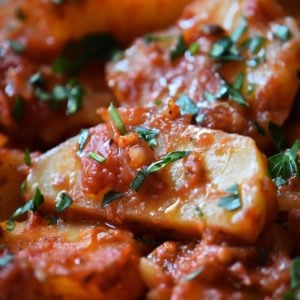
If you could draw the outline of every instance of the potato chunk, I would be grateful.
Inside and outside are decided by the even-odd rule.
[[[5,149],[0,149],[0,220],[2,221],[8,219],[12,214],[22,203],[22,198],[20,188],[21,183],[26,179],[26,173],[23,166],[24,162],[24,154],[20,151]]]
[[[9,232],[5,229],[6,225],[2,224],[2,233],[1,242],[5,244],[5,249],[1,248],[1,258],[11,256],[6,266],[0,269],[0,293],[1,299],[17,299],[23,294],[25,299],[120,299],[137,299],[143,293],[143,284],[138,271],[138,263],[140,255],[138,242],[134,241],[131,234],[125,231],[109,229],[101,226],[74,225],[68,224],[48,225],[42,222],[38,216],[32,216],[29,222],[18,223],[14,230]]]
[[[297,20],[287,16],[283,9],[274,1],[256,0],[230,1],[206,0],[208,1],[194,1],[185,11],[175,26],[163,32],[158,32],[136,41],[133,46],[126,51],[120,60],[109,65],[107,71],[108,82],[121,104],[131,106],[139,105],[156,106],[156,100],[177,99],[184,93],[198,105],[200,116],[198,122],[201,126],[254,137],[261,148],[267,147],[270,141],[266,136],[270,122],[281,126],[289,115],[299,84],[297,73],[300,67],[300,33]],[[282,37],[280,31],[286,32]]]
[[[117,224],[127,224],[138,223],[143,227],[174,230],[179,233],[194,236],[200,236],[206,228],[222,231],[247,241],[255,240],[274,211],[274,199],[273,188],[268,177],[265,157],[260,153],[253,141],[249,138],[188,125],[188,118],[174,117],[176,111],[170,112],[170,107],[165,107],[164,113],[159,114],[143,109],[122,110],[122,118],[127,128],[127,135],[123,136],[116,134],[116,128],[110,121],[89,130],[89,135],[82,153],[78,157],[78,138],[72,139],[36,159],[27,181],[30,195],[38,185],[46,199],[46,207],[53,209],[63,190],[75,200],[66,213],[81,216],[98,217]],[[184,155],[160,169],[147,175],[138,183],[149,165],[179,151],[184,151]],[[158,130],[157,147],[151,148],[136,132],[136,125]],[[91,153],[95,153],[105,158],[102,163],[91,158]]]
[[[169,25],[180,13],[185,4],[191,0],[179,0],[175,1],[169,0],[127,0],[123,1],[115,0],[106,1],[100,0],[95,0],[77,1],[67,0],[60,4],[56,4],[52,1],[29,0],[8,0],[7,4],[1,5],[0,22],[6,25],[1,27],[6,30],[8,35],[22,39],[26,44],[30,45],[34,44],[37,52],[42,50],[46,51],[58,46],[62,46],[70,40],[80,38],[85,35],[97,32],[105,32],[110,33],[122,41],[129,41],[133,38],[143,33]],[[19,21],[16,16],[20,10],[25,17]]]

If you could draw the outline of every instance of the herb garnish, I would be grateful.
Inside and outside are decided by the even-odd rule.
[[[25,151],[24,157],[24,161],[25,165],[30,166],[31,164],[31,159],[30,152],[28,148],[26,148]]]
[[[166,155],[160,160],[153,163],[147,167],[143,170],[138,171],[138,172],[135,178],[132,182],[130,186],[132,190],[138,192],[142,185],[146,177],[150,175],[159,171],[164,168],[168,165],[174,162],[187,156],[192,152],[189,151],[173,151],[175,152],[171,152]]]
[[[21,96],[16,96],[14,104],[12,110],[12,115],[14,119],[16,122],[20,122],[23,116],[24,112],[24,104],[23,100]]]
[[[104,207],[108,205],[114,201],[124,196],[124,194],[123,193],[119,193],[114,191],[110,191],[105,194],[102,202],[101,207]]]
[[[232,34],[231,36],[231,40],[235,43],[238,42],[243,35],[247,30],[248,26],[248,23],[246,18],[242,18],[240,23],[239,25]]]
[[[16,218],[23,215],[29,211],[31,211],[36,212],[40,206],[44,203],[44,198],[40,191],[41,190],[37,187],[35,191],[35,193],[32,199],[27,202],[21,207],[16,210],[8,221],[8,225],[6,229],[9,231],[13,230],[15,226],[14,221]]]
[[[198,42],[194,42],[196,43],[192,43],[189,47],[189,49],[188,49],[191,55],[193,56],[199,52],[200,48],[200,46]]]
[[[6,252],[5,254],[4,252],[4,255],[0,257],[0,269],[11,263],[13,259],[13,256],[10,254]]]
[[[126,129],[124,124],[117,110],[112,103],[111,103],[108,109],[109,115],[110,113],[111,120],[112,120],[114,124],[122,135],[126,134]]]
[[[281,41],[281,42],[285,42],[289,40],[292,36],[292,34],[288,26],[276,24],[276,25],[273,26],[272,31],[275,37]]]
[[[158,136],[160,132],[158,129],[154,128],[149,128],[137,126],[136,128],[135,126],[135,131],[137,132],[139,137],[145,140],[152,149],[157,146],[157,144],[156,137]]]
[[[204,270],[204,268],[202,265],[200,268],[191,273],[184,277],[186,278],[182,279],[184,280],[182,281],[186,283],[192,281],[198,277]]]
[[[285,184],[288,179],[293,176],[299,176],[299,167],[297,162],[297,158],[298,152],[300,148],[300,140],[296,140],[294,144],[291,148],[281,152],[272,156],[268,159],[269,169],[270,174],[272,178],[275,182],[277,186],[281,186],[281,185]]]
[[[10,47],[14,53],[19,54],[25,52],[26,48],[26,46],[20,42],[16,40],[10,40],[9,43],[10,43]]]
[[[219,200],[218,206],[219,206],[227,210],[228,211],[233,211],[241,207],[241,203],[238,184],[234,184],[234,185],[230,187],[225,191],[229,194],[227,196],[223,197]]]
[[[188,47],[187,44],[186,44],[183,36],[181,35],[180,35],[176,43],[172,49],[171,48],[170,56],[170,60],[173,61],[174,61],[179,57],[184,54],[187,49],[188,51]]]
[[[73,202],[73,200],[70,196],[63,192],[59,195],[59,198],[56,204],[55,208],[57,212],[62,212],[66,210]]]
[[[105,162],[106,161],[105,157],[102,156],[94,152],[90,152],[89,154],[89,158],[90,158],[97,162],[101,164]]]
[[[197,106],[191,98],[184,94],[183,94],[176,100],[175,104],[180,108],[180,111],[181,115],[193,115],[197,114],[199,109],[198,108]]]
[[[79,132],[78,143],[78,148],[77,155],[80,156],[82,154],[83,150],[88,138],[90,133],[89,130],[90,129],[81,129],[80,134]]]
[[[296,257],[292,263],[290,270],[290,290],[285,294],[283,299],[286,300],[295,300],[297,299],[295,294],[300,287],[300,257]]]

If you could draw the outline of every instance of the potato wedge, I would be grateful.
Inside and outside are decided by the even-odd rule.
[[[178,0],[175,2],[171,0],[128,0],[122,1],[114,0],[106,1],[98,0],[76,1],[65,1],[61,4],[56,4],[49,0],[45,1],[35,0],[9,0],[1,6],[0,19],[0,23],[10,37],[19,38],[28,45],[34,45],[35,54],[42,50],[46,52],[57,47],[64,46],[66,42],[74,39],[78,39],[85,35],[97,32],[103,32],[110,33],[122,41],[127,42],[143,33],[169,25],[180,13],[182,9],[190,0]],[[25,17],[20,20],[17,17],[20,10]]]
[[[30,196],[39,187],[46,199],[46,208],[53,210],[63,190],[75,200],[66,213],[81,217],[87,216],[104,219],[117,224],[128,224],[139,223],[144,229],[148,227],[175,231],[183,234],[200,237],[206,228],[222,231],[246,241],[254,241],[274,213],[274,199],[273,186],[268,178],[265,158],[259,151],[253,141],[249,138],[197,127],[192,125],[187,125],[188,121],[180,117],[169,119],[170,107],[166,107],[163,114],[157,115],[150,111],[140,109],[122,110],[122,117],[127,127],[127,136],[116,135],[116,129],[110,121],[89,130],[89,135],[82,153],[78,157],[78,137],[74,138],[46,153],[35,160],[27,181]],[[157,147],[152,148],[134,132],[137,125],[148,128],[154,128],[160,132],[157,138]],[[145,176],[140,183],[140,176],[151,164],[167,156],[173,156],[178,151],[183,151],[184,155],[178,158],[172,163],[166,163],[165,167]],[[91,153],[105,157],[102,163],[91,158]],[[226,200],[239,202],[235,207],[225,204]]]
[[[24,181],[26,177],[26,173],[23,167],[24,163],[24,154],[20,151],[6,149],[2,148],[4,149],[0,149],[0,220],[2,221],[8,219],[12,214],[23,202],[20,189],[20,184]]]
[[[110,64],[107,69],[107,78],[109,85],[122,105],[134,106],[139,105],[156,106],[156,100],[172,99],[176,100],[184,93],[197,103],[201,117],[198,122],[201,126],[253,137],[261,148],[267,148],[271,141],[265,136],[270,122],[281,126],[289,115],[299,84],[297,73],[300,67],[300,31],[296,19],[289,17],[276,1],[255,0],[231,1],[208,1],[194,1],[185,11],[176,26],[162,32],[154,33],[136,41],[124,54],[120,60]],[[280,36],[276,30],[286,31],[285,36]]]
[[[30,221],[18,223],[12,232],[5,230],[6,224],[2,222],[1,242],[5,244],[5,249],[1,248],[0,258],[10,257],[5,266],[0,268],[0,293],[1,299],[19,299],[20,295],[24,295],[21,299],[111,299],[137,299],[143,291],[143,284],[138,271],[138,264],[141,246],[134,240],[129,232],[110,229],[99,226],[77,225],[58,223],[58,225],[48,225],[36,216],[31,216]]]

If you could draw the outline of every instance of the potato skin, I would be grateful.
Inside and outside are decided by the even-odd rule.
[[[109,229],[105,227],[97,226],[64,224],[61,222],[56,225],[49,225],[38,216],[31,215],[29,221],[18,223],[13,231],[9,232],[5,230],[6,224],[2,222],[2,233],[1,242],[5,244],[5,248],[1,250],[0,258],[6,252],[13,256],[12,262],[0,269],[0,299],[19,299],[20,295],[24,295],[24,299],[71,299],[82,300],[86,299],[113,300],[120,299],[133,300],[138,298],[143,291],[143,285],[138,270],[138,263],[142,247],[138,242],[134,241],[130,233],[120,230]]]
[[[135,37],[156,29],[162,28],[170,24],[177,18],[185,4],[191,0],[127,0],[123,1],[115,0],[85,0],[87,1],[67,0],[63,4],[55,5],[49,0],[45,1],[35,0],[9,0],[5,5],[1,7],[0,18],[10,32],[7,34],[21,39],[28,45],[34,45],[31,52],[37,54],[42,50],[46,52],[57,47],[62,47],[68,40],[77,39],[88,34],[98,32],[105,32],[111,34],[123,42],[131,41]],[[16,21],[15,14],[16,9],[22,10],[27,17],[19,23]],[[15,30],[11,31],[12,25]]]

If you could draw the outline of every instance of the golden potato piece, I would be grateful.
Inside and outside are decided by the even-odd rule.
[[[221,231],[247,241],[252,241],[256,239],[274,212],[274,201],[273,188],[268,177],[265,157],[260,153],[253,141],[249,138],[197,127],[192,125],[187,125],[188,120],[181,117],[175,118],[176,108],[170,112],[171,107],[165,107],[163,114],[157,114],[142,108],[122,111],[122,117],[127,127],[127,135],[123,136],[116,135],[116,129],[110,121],[89,130],[89,134],[83,152],[78,156],[78,137],[72,139],[36,159],[27,181],[30,196],[38,185],[46,199],[46,208],[53,210],[63,190],[75,200],[66,213],[78,217],[101,218],[117,224],[141,224],[140,228],[148,227],[175,231],[182,234],[200,237],[206,228]],[[158,130],[157,147],[152,148],[135,133],[136,125]],[[167,164],[150,173],[146,173],[151,164],[162,159]],[[92,158],[91,154],[101,156],[104,161],[100,162]]]
[[[20,151],[4,149],[0,149],[0,220],[2,221],[8,219],[12,214],[22,203],[22,198],[20,189],[21,183],[26,179],[26,173],[24,169],[24,154]]]
[[[132,47],[125,51],[124,55],[119,61],[111,63],[107,69],[107,80],[121,104],[128,106],[156,106],[157,100],[176,99],[184,93],[198,105],[200,117],[197,122],[202,126],[253,137],[261,148],[268,146],[269,140],[266,136],[270,122],[281,126],[289,115],[299,84],[297,73],[300,67],[300,33],[297,20],[287,16],[276,1],[255,0],[231,1],[206,0],[208,1],[194,1],[185,11],[176,26],[163,32],[158,32],[136,41]]]
[[[29,0],[11,0],[1,6],[0,21],[8,31],[8,35],[20,38],[28,45],[35,44],[35,51],[44,50],[50,50],[58,46],[63,46],[67,42],[74,39],[78,39],[85,35],[97,32],[103,32],[110,33],[120,40],[126,42],[143,33],[169,25],[180,13],[182,9],[190,0],[127,0],[123,1],[115,0],[106,1],[100,0],[72,1],[68,0],[61,4],[56,4],[51,1]],[[25,17],[18,21],[16,15],[20,14],[20,10]]]
[[[263,235],[255,245],[243,246],[228,242],[220,243],[220,237],[208,233],[199,243],[186,243],[166,242],[157,248],[145,258],[141,259],[140,268],[142,276],[150,291],[147,298],[151,300],[158,299],[189,299],[193,300],[202,299],[246,299],[281,299],[289,287],[289,274],[292,250],[291,243],[294,237],[287,235],[286,231],[274,226]],[[263,260],[262,255],[267,251],[269,255],[269,260]]]
[[[133,239],[130,233],[119,230],[114,230],[99,226],[73,225],[58,223],[58,225],[48,225],[42,222],[39,217],[31,217],[30,221],[18,224],[12,232],[5,230],[7,224],[2,224],[1,242],[5,244],[5,249],[1,248],[1,258],[10,257],[6,266],[0,268],[0,299],[19,299],[23,295],[22,299],[121,299],[137,299],[143,293],[143,284],[138,271],[139,251],[140,246]]]

